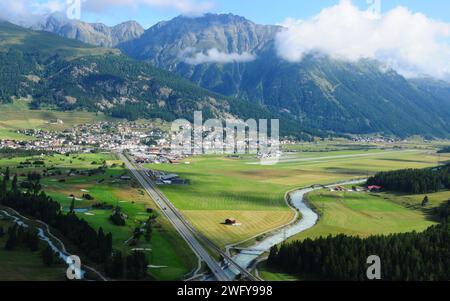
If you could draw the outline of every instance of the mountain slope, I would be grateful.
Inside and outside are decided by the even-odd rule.
[[[192,119],[194,110],[202,110],[205,119],[214,117],[271,118],[271,114],[263,108],[238,99],[230,98],[202,89],[191,82],[156,68],[149,64],[140,62],[123,55],[117,50],[98,48],[73,40],[65,39],[53,34],[29,30],[4,22],[0,26],[0,97],[0,101],[8,102],[15,98],[24,97],[32,98],[33,109],[43,106],[66,110],[79,109],[87,109],[93,111],[102,111],[111,115],[130,119],[155,117],[171,120],[178,118]]]
[[[264,105],[272,111],[287,114],[304,126],[329,131],[363,134],[376,132],[401,136],[418,135],[448,136],[450,132],[450,101],[439,101],[426,90],[420,89],[392,70],[386,68],[377,62],[365,60],[353,63],[336,60],[319,55],[310,55],[300,63],[289,63],[282,60],[277,56],[274,41],[275,35],[282,27],[258,25],[241,17],[230,15],[215,15],[209,14],[199,18],[191,18],[179,17],[167,22],[160,23],[147,30],[141,37],[118,45],[125,53],[138,59],[151,62],[157,66],[176,73],[210,90],[226,95],[239,97]],[[186,58],[191,57],[200,52],[206,55],[211,48],[216,48],[226,54],[241,54],[247,52],[253,54],[255,59],[248,62],[190,64]]]
[[[433,79],[434,78],[419,78],[413,79],[410,82],[418,88],[432,95],[438,99],[442,102],[450,102],[450,83],[445,81]]]
[[[60,13],[55,13],[50,15],[33,26],[32,29],[45,31],[55,33],[65,38],[76,39],[83,42],[102,47],[113,47],[121,43],[140,37],[144,32],[144,30],[140,24],[134,21],[125,22],[113,27],[109,27],[100,23],[87,23],[77,20],[73,20],[69,19],[64,15]]]
[[[270,26],[258,25],[241,17],[230,14],[222,15],[207,14],[200,18],[192,18],[180,16],[168,22],[161,22],[148,29],[140,38],[123,43],[117,46],[133,57],[150,61],[158,66],[173,67],[178,62],[183,60],[182,51],[191,48],[192,52],[202,51],[206,49],[216,48],[220,51],[231,53],[242,53],[246,52],[253,53],[265,48],[269,42],[273,39],[277,31],[281,29],[279,26]]]

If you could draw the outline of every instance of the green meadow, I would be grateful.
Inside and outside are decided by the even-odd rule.
[[[0,139],[25,140],[29,140],[33,138],[17,133],[18,130],[31,129],[56,130],[62,130],[70,128],[78,124],[86,124],[101,121],[115,120],[101,113],[95,113],[83,111],[70,111],[64,112],[47,109],[37,110],[30,110],[28,106],[30,100],[25,100],[21,99],[9,104],[0,104]],[[63,122],[61,123],[56,123],[57,119]]]
[[[124,175],[128,175],[128,171],[122,167],[122,163],[112,154],[103,153],[99,154],[62,155],[13,158],[0,160],[0,167],[3,171],[8,165],[13,173],[23,176],[30,172],[42,172],[46,170],[52,174],[43,178],[41,182],[45,192],[61,204],[63,211],[68,211],[73,198],[75,196],[75,209],[80,210],[77,214],[95,228],[102,227],[105,231],[113,233],[113,247],[124,252],[131,252],[134,248],[145,249],[151,265],[156,267],[149,269],[149,274],[158,280],[175,280],[180,279],[193,270],[196,264],[196,259],[191,250],[168,221],[162,214],[153,202],[134,180],[129,181],[119,179]],[[146,209],[152,209],[157,216],[152,239],[149,244],[142,238],[137,246],[130,246],[124,243],[131,238],[136,227],[140,227],[142,222],[147,221],[150,215]],[[117,226],[108,221],[112,211],[91,208],[96,203],[104,203],[108,205],[119,206],[128,217],[125,226]],[[22,168],[17,168],[28,159],[32,161],[37,159],[45,161],[45,167],[26,166]],[[103,166],[107,166],[105,172],[88,176],[86,172]],[[83,197],[84,193],[92,196],[95,200],[87,200]]]
[[[386,235],[396,233],[403,233],[415,231],[420,232],[437,223],[433,215],[433,208],[437,207],[450,199],[450,191],[444,191],[423,195],[411,195],[387,193],[347,192],[319,190],[308,194],[307,199],[311,207],[319,214],[320,218],[315,226],[288,239],[288,241],[302,240],[308,238],[312,239],[342,234],[353,236],[366,237],[374,235]],[[259,274],[265,281],[297,281],[296,276],[287,274],[271,269],[264,262],[258,265]],[[430,203],[422,208],[422,202],[425,196],[429,197]]]
[[[258,274],[259,276],[266,281],[299,281],[301,280],[298,276],[294,275],[287,274],[285,273],[272,268],[267,267],[267,266],[266,262],[262,262],[257,265]]]
[[[184,161],[190,164],[168,165],[149,164],[147,168],[178,174],[183,178],[191,180],[191,184],[186,186],[161,186],[162,190],[175,205],[193,224],[212,240],[222,246],[239,242],[290,222],[294,214],[286,205],[284,198],[285,193],[293,189],[310,186],[314,184],[327,184],[351,179],[364,178],[379,171],[409,168],[423,168],[437,165],[440,160],[449,160],[450,156],[437,156],[434,149],[417,149],[387,150],[365,148],[361,150],[347,150],[289,153],[278,164],[271,166],[259,165],[255,159],[248,156],[239,159],[209,156],[189,158]],[[236,218],[240,226],[230,227],[223,224],[226,218]],[[386,208],[387,212],[393,208]]]
[[[416,231],[420,232],[435,224],[435,223],[423,208],[416,208],[404,206],[401,202],[401,197],[388,197],[383,194],[375,194],[363,192],[340,192],[321,190],[313,192],[308,195],[308,201],[320,216],[319,222],[312,228],[291,238],[290,240],[295,240],[307,238],[315,238],[323,236],[343,234],[354,236],[367,237],[373,235],[400,233]]]

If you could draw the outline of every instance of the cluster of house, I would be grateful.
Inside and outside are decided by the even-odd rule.
[[[6,140],[0,140],[0,149],[25,150],[32,150],[46,152],[54,152],[63,154],[67,153],[76,152],[89,152],[90,150],[83,146],[72,144],[74,143],[69,144],[61,143],[61,141],[56,139],[57,140],[36,140],[28,141]]]
[[[167,139],[161,131],[154,129],[152,124],[127,122],[98,122],[92,124],[78,125],[62,131],[48,131],[37,129],[20,130],[18,133],[31,137],[30,141],[0,140],[0,148],[48,151],[61,153],[76,152],[88,152],[94,149],[108,151],[130,149],[147,151],[150,147],[145,143],[150,140],[155,142],[154,148],[158,148],[163,147]]]
[[[390,143],[390,144],[398,142],[398,140],[391,138],[382,137],[372,136],[374,137],[368,136],[357,136],[359,137],[355,137],[351,140],[354,142],[365,143]]]
[[[24,143],[22,142],[17,141],[13,140],[8,140],[4,139],[6,140],[0,140],[0,149],[6,149],[4,148],[11,149],[17,149],[23,146]]]
[[[375,185],[371,185],[366,188],[361,188],[354,186],[350,189],[340,185],[330,188],[330,191],[333,192],[359,192],[363,191],[368,192],[379,192],[383,189],[381,188],[383,187]]]
[[[145,164],[149,163],[156,164],[181,164],[182,160],[188,156],[175,154],[170,151],[170,148],[163,144],[158,147],[148,147],[130,150],[130,153],[136,163]],[[189,164],[188,162],[183,164]]]

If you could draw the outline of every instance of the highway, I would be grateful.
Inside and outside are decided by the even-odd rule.
[[[178,211],[158,190],[154,185],[144,170],[131,163],[126,156],[121,153],[118,153],[120,158],[150,196],[184,239],[200,259],[204,261],[218,281],[233,281],[223,270],[219,264],[207,251],[200,242],[199,242],[191,228],[186,221]]]

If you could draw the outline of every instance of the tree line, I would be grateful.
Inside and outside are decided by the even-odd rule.
[[[10,170],[6,170],[0,186],[0,204],[14,209],[22,214],[44,222],[56,229],[92,261],[98,264],[102,264],[109,277],[117,276],[136,280],[146,278],[147,274],[148,261],[144,253],[139,251],[134,252],[127,256],[116,257],[118,252],[113,250],[111,233],[105,233],[101,226],[97,231],[84,220],[79,218],[72,210],[66,214],[62,213],[60,204],[41,191],[40,175],[36,173],[29,173],[25,181],[27,189],[25,193],[20,190],[16,174],[11,181]],[[3,228],[0,231],[1,235],[8,235],[5,248],[12,251],[22,244],[28,245],[33,250],[37,250],[39,241],[36,232],[14,225],[5,234]],[[43,253],[43,260],[46,265],[52,265],[55,260],[51,249],[46,248]]]
[[[445,147],[441,149],[437,152],[439,154],[450,153],[450,146],[446,146],[448,147]]]
[[[323,237],[316,240],[307,239],[303,241],[297,241],[283,245],[279,248],[276,246],[271,249],[268,261],[268,266],[288,273],[295,274],[308,278],[335,281],[362,281],[367,280],[366,275],[367,266],[366,261],[369,255],[377,255],[381,258],[382,274],[382,281],[450,281],[450,226],[449,222],[450,210],[450,200],[444,205],[437,209],[435,213],[442,221],[441,225],[433,226],[421,233],[414,232],[384,236],[374,236],[366,238],[353,237],[344,235]]]
[[[39,240],[37,232],[35,230],[14,224],[13,226],[9,227],[6,233],[4,233],[3,227],[0,231],[0,238],[6,234],[8,235],[4,246],[5,250],[11,251],[16,249],[19,247],[25,247],[34,252],[39,249]]]
[[[382,187],[386,190],[414,194],[422,194],[436,192],[445,188],[450,188],[450,165],[427,169],[409,169],[377,173],[375,176],[369,178],[367,182],[368,185],[377,185]]]
[[[112,251],[112,233],[105,234],[102,228],[97,231],[90,226],[85,220],[78,218],[72,211],[67,214],[62,213],[60,204],[55,201],[48,196],[41,190],[40,175],[36,173],[32,173],[28,174],[25,187],[27,187],[27,192],[21,192],[18,188],[17,181],[17,175],[13,178],[10,191],[7,189],[9,181],[9,170],[5,175],[3,179],[0,191],[0,204],[13,208],[23,214],[42,221],[59,230],[69,241],[75,245],[94,262],[99,263],[104,263],[108,258]]]

